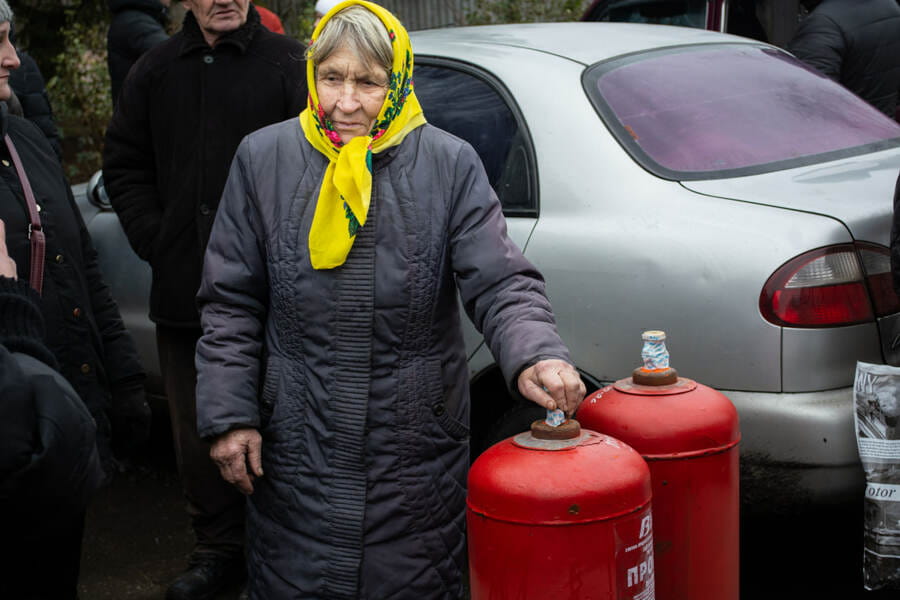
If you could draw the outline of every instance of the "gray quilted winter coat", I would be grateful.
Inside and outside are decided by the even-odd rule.
[[[198,300],[204,333],[198,345],[198,423],[201,436],[211,437],[239,426],[259,427],[263,437],[263,475],[248,502],[248,558],[252,599],[454,599],[463,597],[465,490],[468,455],[469,387],[456,289],[510,382],[525,367],[543,358],[570,359],[558,335],[541,276],[506,235],[505,220],[476,153],[468,144],[428,124],[415,130],[398,146],[375,156],[371,210],[344,265],[332,270],[311,269],[307,240],[326,159],[306,141],[296,118],[247,136],[237,151],[209,243]]]

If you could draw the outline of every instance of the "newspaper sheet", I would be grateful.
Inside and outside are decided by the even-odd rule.
[[[858,362],[854,386],[855,420],[859,454],[866,476],[863,571],[865,588],[869,590],[886,589],[900,589],[900,368],[888,366]]]

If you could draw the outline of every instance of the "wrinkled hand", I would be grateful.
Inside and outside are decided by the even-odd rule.
[[[548,359],[541,361],[522,371],[517,380],[518,390],[526,398],[549,410],[559,409],[564,411],[568,418],[572,416],[577,410],[586,393],[586,388],[575,368],[570,364],[564,361],[556,359]]]
[[[217,437],[210,448],[210,456],[218,467],[223,478],[229,483],[235,486],[244,494],[249,495],[253,493],[253,480],[263,475],[261,460],[261,436],[255,428],[242,428],[232,430]]]
[[[9,256],[6,244],[5,226],[4,222],[0,219],[0,276],[7,277],[13,279],[17,279],[16,262]]]
[[[116,452],[127,456],[148,442],[150,435],[152,419],[151,409],[147,401],[144,388],[141,386],[122,389],[112,389],[112,404],[108,412],[111,425],[113,447]]]

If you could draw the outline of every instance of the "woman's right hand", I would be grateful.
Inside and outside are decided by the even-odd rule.
[[[16,263],[8,254],[6,243],[5,226],[4,222],[0,219],[0,276],[15,279],[17,279]]]
[[[216,438],[212,444],[210,451],[211,458],[218,467],[223,478],[247,496],[253,493],[253,480],[263,475],[261,460],[261,436],[255,428],[238,428],[225,433]]]

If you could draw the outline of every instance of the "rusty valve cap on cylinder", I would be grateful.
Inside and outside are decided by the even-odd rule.
[[[577,438],[581,433],[581,428],[579,422],[573,419],[569,419],[557,426],[548,425],[545,420],[536,420],[531,425],[531,433],[534,438],[544,440],[565,440]]]
[[[638,367],[632,371],[632,380],[634,384],[648,386],[659,386],[675,384],[678,380],[678,376],[677,371],[673,368],[669,367],[665,369],[657,370],[648,370],[643,367]]]

